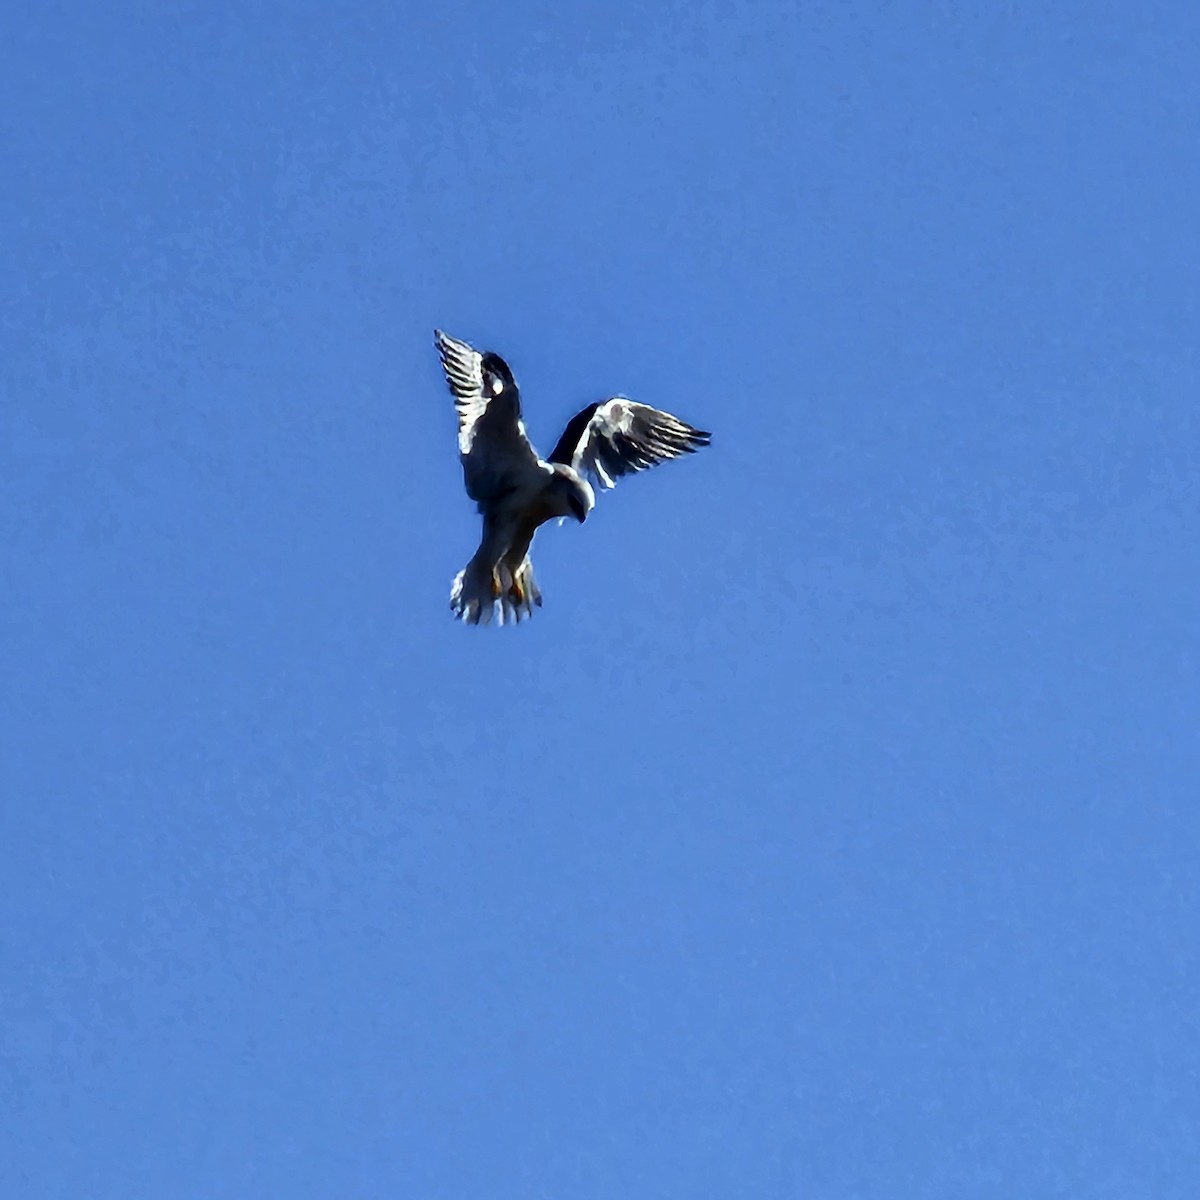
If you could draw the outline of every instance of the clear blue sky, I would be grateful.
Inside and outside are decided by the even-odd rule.
[[[0,1193],[25,1198],[410,1197],[419,1200],[1189,1198],[1200,1194],[1200,427],[1200,14],[1194,4],[483,4],[41,4],[7,19],[2,83],[0,590]],[[465,629],[448,617],[448,586],[479,536],[455,455],[454,416],[429,338],[434,324],[506,355],[522,385],[530,434],[544,452],[579,406],[619,390],[715,431],[712,448],[604,494],[587,526],[547,527],[534,549],[547,607],[520,629]]]

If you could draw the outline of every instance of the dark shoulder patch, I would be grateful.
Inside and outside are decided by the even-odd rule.
[[[480,361],[480,369],[484,387],[484,397],[489,400],[494,396],[516,389],[515,379],[506,361],[494,352],[483,352]]]
[[[577,448],[590,421],[601,403],[595,403],[578,412],[568,423],[563,433],[547,461],[571,465]]]

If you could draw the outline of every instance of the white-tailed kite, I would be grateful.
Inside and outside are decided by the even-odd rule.
[[[571,419],[548,460],[541,459],[528,440],[521,416],[519,389],[505,360],[435,330],[435,341],[458,414],[458,441],[467,495],[476,502],[484,523],[481,543],[473,558],[454,580],[450,601],[453,615],[469,623],[522,619],[542,604],[529,553],[536,529],[550,519],[572,516],[582,524],[596,501],[589,477],[601,488],[612,488],[616,479],[709,445],[710,434],[694,428],[670,414],[619,396],[588,406]]]

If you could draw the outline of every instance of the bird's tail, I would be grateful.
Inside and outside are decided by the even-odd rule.
[[[503,599],[507,619],[519,621],[526,617],[532,616],[534,607],[542,607],[542,596],[535,579],[531,558],[526,555],[515,571],[511,572]]]
[[[453,582],[450,599],[450,607],[455,617],[469,624],[489,623],[492,619],[499,590],[499,584],[494,571],[476,559],[472,559],[463,570],[458,573]]]
[[[533,608],[542,606],[542,597],[535,580],[531,560],[526,556],[514,572],[503,561],[493,568],[474,559],[454,578],[450,598],[450,607],[455,617],[469,624],[488,624],[495,618],[498,624],[513,623],[532,615]]]

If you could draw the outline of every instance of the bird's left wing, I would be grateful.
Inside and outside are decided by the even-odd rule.
[[[607,488],[613,487],[617,478],[695,451],[709,444],[711,433],[694,428],[673,415],[619,396],[584,409],[571,419],[548,461],[567,464]]]
[[[521,417],[519,390],[507,365],[497,354],[479,352],[468,344],[435,329],[435,342],[458,413],[459,447],[467,494],[482,505],[495,501],[513,490],[518,481],[539,470],[539,458],[528,440]]]

